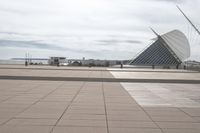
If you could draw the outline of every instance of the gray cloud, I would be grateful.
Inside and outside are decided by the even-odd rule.
[[[67,56],[72,58],[77,57],[82,57],[88,55],[89,58],[96,58],[96,57],[105,59],[114,57],[120,59],[132,58],[137,51],[139,51],[147,45],[149,40],[155,36],[148,28],[149,26],[155,29],[160,35],[174,29],[178,29],[187,34],[188,25],[184,17],[180,14],[175,5],[178,4],[195,23],[200,23],[199,16],[200,9],[199,8],[200,0],[119,0],[55,0],[57,1],[51,0],[2,0],[0,7],[0,48],[0,57],[9,57],[14,56],[21,51],[21,53],[27,49],[31,52],[34,51],[40,51],[35,55],[44,56],[58,55]],[[196,59],[200,59],[198,55],[200,55],[195,48],[195,44],[191,44],[192,56]],[[12,52],[1,52],[12,49]],[[122,54],[115,55],[116,51],[118,53],[122,52]],[[30,41],[32,40],[42,40],[40,41]]]
[[[0,32],[0,34],[13,35],[27,36],[33,36],[33,34],[24,33],[10,32]]]
[[[158,1],[168,2],[179,3],[183,3],[187,0],[154,0],[152,1],[157,1],[160,2]]]
[[[65,48],[54,45],[43,43],[42,43],[35,41],[21,41],[5,40],[0,40],[0,47],[16,47],[31,48],[36,48],[43,49],[58,50],[64,50]]]
[[[138,40],[98,40],[97,42],[103,43],[107,43],[109,46],[109,44],[122,43],[130,43],[137,44],[141,44],[142,42]]]
[[[0,10],[2,12],[12,13],[16,14],[25,15],[27,14],[27,12],[16,9],[4,8],[1,7]]]
[[[59,51],[63,51],[67,52],[67,51],[79,53],[90,54],[92,55],[97,53],[100,51],[92,50],[83,49],[75,48],[71,48],[61,47],[56,45],[44,43],[42,43],[39,41],[24,41],[8,40],[0,40],[0,47],[7,47],[22,48],[34,48],[39,49],[50,50]]]
[[[0,34],[5,35],[17,36],[21,36],[28,37],[26,36],[31,37],[31,36],[35,37],[33,36],[40,37],[66,37],[64,38],[69,37],[75,37],[73,35],[59,34],[41,34],[27,33],[13,32],[6,32],[0,31]]]

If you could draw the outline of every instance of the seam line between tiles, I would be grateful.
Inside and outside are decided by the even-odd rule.
[[[109,133],[109,129],[108,120],[107,111],[105,97],[105,93],[104,88],[105,90],[104,86],[104,82],[102,80],[102,88],[103,98],[105,111],[106,120],[107,132],[108,133]]]
[[[55,91],[62,86],[63,86],[64,83],[63,83],[58,86],[53,90],[46,95],[35,102],[26,108],[22,111],[17,114],[18,115],[24,112],[30,108],[34,105],[36,104],[49,95]],[[15,118],[15,117],[16,116],[12,117],[8,120],[1,124],[1,125],[5,125],[7,123],[11,120]],[[36,87],[35,88],[39,87],[39,85]],[[34,88],[33,87],[33,89],[34,89]],[[32,90],[32,89],[31,88],[31,90]]]
[[[77,92],[74,96],[69,104],[65,109],[59,118],[53,126],[50,132],[51,133],[52,133],[54,129],[57,125],[63,116],[67,111],[73,102],[80,92],[83,87],[85,86],[86,82],[83,82],[81,86]]]
[[[164,132],[160,126],[154,121],[148,113],[149,112],[146,112],[142,106],[137,103],[137,102],[128,92],[121,84],[120,82],[120,85],[122,88],[123,89],[128,93],[128,97],[129,95],[136,103],[144,112],[155,125],[159,128],[162,133],[164,133]]]

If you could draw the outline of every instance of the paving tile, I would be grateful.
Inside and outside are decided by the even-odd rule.
[[[9,104],[26,104],[30,105],[36,102],[37,100],[38,102],[38,99],[24,98],[12,98],[10,99],[5,101],[2,103]]]
[[[89,109],[78,109],[80,110],[75,109],[71,110],[73,109],[69,109],[66,113],[73,114],[90,114],[103,115],[105,114],[105,110]]]
[[[182,117],[184,116],[151,116],[151,117],[153,120],[159,122],[157,121],[170,122],[198,122],[191,117],[187,116]]]
[[[13,117],[17,115],[19,113],[17,112],[0,112],[0,119],[8,119]]]
[[[111,103],[113,104],[107,103],[106,102],[106,107],[109,108],[115,108],[113,109],[117,108],[121,108],[130,109],[135,108],[139,108],[141,107],[136,104],[131,103],[133,104],[119,104]]]
[[[90,100],[92,101],[73,101],[73,104],[81,105],[79,104],[84,105],[104,105],[104,102],[102,101],[94,101]]]
[[[64,110],[63,108],[63,110],[59,109],[47,109],[49,108],[45,109],[36,108],[32,108],[27,110],[26,111],[19,114],[14,117],[17,118],[45,118],[43,119],[48,118],[52,118],[52,119],[56,118],[55,119],[60,117],[62,114]]]
[[[58,126],[54,128],[53,133],[107,133],[107,129],[102,127],[60,127]]]
[[[58,119],[61,115],[63,113],[56,112],[58,113],[53,113],[55,114],[51,113],[50,114],[48,113],[25,113],[17,116],[14,118],[35,118],[50,119]]]
[[[10,96],[0,95],[0,102],[4,101],[12,97]],[[0,89],[0,91],[1,91],[1,90]]]
[[[106,127],[106,121],[104,120],[75,120],[61,119],[58,124],[58,126],[81,126],[96,127]]]
[[[47,126],[7,126],[3,125],[5,126],[0,126],[0,132],[3,133],[50,133],[50,132],[52,128],[53,127]]]
[[[69,103],[67,102],[39,102],[30,107],[32,108],[35,109],[33,108],[46,109],[58,109],[62,110],[66,108],[67,107]]]
[[[200,130],[196,129],[163,129],[161,130],[165,133],[199,133],[200,131]]]
[[[29,125],[32,126],[30,125],[35,126],[51,126],[55,125],[55,124],[57,120],[58,119],[44,119],[38,118],[40,119],[12,119],[6,123],[6,125],[10,125],[15,126],[23,125],[25,126]]]
[[[195,121],[200,122],[200,117],[192,117]]]
[[[156,122],[159,127],[161,128],[165,128],[170,129],[170,128],[175,129],[199,129],[200,132],[200,123],[188,122]]]
[[[107,114],[110,115],[127,115],[131,116],[140,115],[145,115],[147,114],[143,111],[139,110],[107,110]]]
[[[0,125],[8,121],[9,119],[10,118],[5,119],[7,118],[0,118]]]
[[[72,96],[66,95],[55,95],[57,96],[53,95],[55,96],[47,96],[46,98],[42,99],[42,101],[51,102],[66,102],[64,101],[68,102],[72,101],[73,95]]]
[[[125,104],[129,103],[133,103],[134,102],[133,99],[126,99],[120,98],[120,99],[116,97],[114,98],[106,98],[105,102],[106,100],[106,103],[125,103]]]
[[[118,128],[158,128],[155,123],[148,121],[113,121],[109,120],[108,122],[108,126],[111,128],[115,127]]]
[[[77,120],[106,120],[106,116],[104,115],[89,114],[69,114],[67,113],[63,115],[62,119],[66,119]]]
[[[105,107],[104,106],[100,106],[94,105],[96,106],[89,106],[85,105],[83,106],[70,106],[69,109],[76,110],[87,109],[85,110],[89,109],[93,109],[100,110],[104,111],[105,109]]]
[[[118,116],[123,115],[131,117],[139,116],[144,117],[149,117],[144,111],[136,110],[137,111],[127,110],[120,110],[122,111],[116,110],[110,110],[112,111],[108,110],[107,111],[107,115],[109,116],[116,115],[120,115]]]
[[[200,118],[200,108],[182,108],[180,109],[191,116],[199,116]]]
[[[129,115],[123,114],[125,115],[108,115],[107,118],[109,120],[130,120],[137,121],[135,120],[142,121],[151,121],[149,117],[146,115],[141,114],[143,115],[136,115],[138,114],[134,115]]]
[[[16,112],[20,112],[24,110],[25,109],[31,105],[23,104],[12,104],[4,103],[0,103],[0,112],[11,112],[15,113]]]
[[[159,129],[149,128],[109,128],[109,133],[161,133],[163,132]]]
[[[125,109],[122,105],[121,107],[119,106],[109,106],[111,107],[107,106],[106,109],[109,111],[134,111],[132,112],[137,111],[142,111],[141,107],[136,107],[138,106],[134,107],[125,107]]]
[[[188,117],[188,115],[181,111],[175,111],[161,110],[151,110],[149,111],[150,110],[146,111],[150,116],[177,116]]]
[[[171,112],[176,111],[174,112],[180,111],[178,108],[174,107],[166,107],[154,106],[150,107],[152,106],[149,107],[147,106],[142,108],[147,111],[169,111]]]
[[[71,103],[71,106],[104,106],[104,102],[103,101],[101,102],[75,102]]]

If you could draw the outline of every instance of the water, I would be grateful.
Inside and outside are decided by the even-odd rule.
[[[6,59],[8,60],[2,60],[1,58],[0,63],[1,64],[6,64],[4,65],[9,64],[24,64],[25,62],[24,61],[12,60]]]
[[[7,64],[20,65],[22,64],[23,66],[25,63],[25,61],[19,60],[14,60],[8,59],[6,60],[0,59],[0,64],[2,64],[6,65]],[[40,60],[42,61],[32,61],[32,63],[33,63],[36,64],[34,63],[40,64],[38,63],[42,64],[40,63],[45,64],[47,64],[47,61],[46,61]]]

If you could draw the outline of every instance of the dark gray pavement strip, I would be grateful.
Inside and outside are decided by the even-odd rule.
[[[102,69],[104,68],[100,69],[86,68],[80,69],[82,68],[77,68],[71,69],[73,68],[66,68],[68,67],[64,68],[65,67],[61,68],[60,67],[58,68],[54,67],[56,68],[30,68],[26,67],[28,68],[12,67],[14,68],[10,67],[0,67],[0,69],[16,69],[23,70],[21,69],[30,70],[57,70],[72,71],[107,71],[116,72],[114,71],[119,72],[148,72],[163,73],[200,73],[200,72],[196,71],[170,71],[170,68],[169,71],[163,71],[159,70],[157,71],[156,69],[152,70],[151,69],[149,70],[139,70],[141,69],[135,70],[123,70],[125,69],[117,70],[112,70]]]
[[[146,83],[173,83],[190,84],[200,84],[200,80],[190,80],[174,79],[130,79],[114,78],[96,78],[80,77],[44,77],[28,76],[0,76],[0,80],[36,80],[53,81],[78,81],[95,82],[129,82]]]

